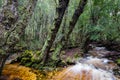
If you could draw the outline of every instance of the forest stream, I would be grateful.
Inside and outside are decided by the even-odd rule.
[[[105,58],[100,58],[100,56],[102,56],[111,52],[112,53],[114,52],[112,51],[108,51],[103,47],[96,47],[88,52],[91,54],[88,54],[94,57],[89,57],[73,59],[75,58],[71,56],[75,55],[73,54],[80,52],[80,49],[78,48],[69,49],[65,50],[65,54],[66,55],[62,56],[65,61],[67,56],[68,57],[73,61],[70,62],[76,62],[75,65],[70,65],[66,67],[66,66],[61,68],[57,68],[51,71],[44,70],[42,71],[37,70],[27,67],[23,66],[18,63],[10,64],[5,65],[3,72],[3,76],[0,79],[1,80],[120,80],[120,69],[118,65],[117,67],[117,64],[111,60],[109,60]],[[116,72],[113,70],[117,68],[117,74],[115,75]]]

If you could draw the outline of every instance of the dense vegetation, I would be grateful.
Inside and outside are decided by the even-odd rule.
[[[62,61],[60,56],[65,53],[61,51],[69,48],[78,47],[83,50],[82,53],[85,54],[87,53],[89,49],[89,45],[93,42],[101,43],[103,45],[109,49],[117,51],[120,51],[120,0],[0,0],[0,9],[1,7],[0,16],[0,76],[2,71],[2,70],[6,61],[10,55],[12,55],[16,53],[22,53],[22,56],[18,58],[18,62],[19,61],[24,65],[38,69],[40,69],[44,67],[55,67],[59,65],[64,65],[63,61]],[[119,63],[119,58],[118,61]]]

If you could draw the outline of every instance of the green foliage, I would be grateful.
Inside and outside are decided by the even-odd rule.
[[[74,30],[70,36],[69,41],[68,39],[68,44],[65,45],[68,46],[81,46],[84,42],[86,38],[86,36],[90,36],[90,39],[99,41],[100,40],[109,40],[120,41],[120,31],[119,33],[120,27],[119,29],[120,21],[120,16],[119,12],[120,8],[120,1],[118,0],[107,0],[109,1],[103,0],[89,0],[86,7],[85,6],[84,12],[80,17],[78,21]],[[43,46],[48,34],[50,34],[50,29],[53,28],[54,24],[54,19],[56,16],[56,8],[58,5],[58,0],[39,0],[35,9],[35,12],[30,21],[25,31],[23,38],[20,44],[29,48],[27,49],[41,49]],[[80,0],[70,0],[69,6],[64,16],[64,18],[62,22],[61,27],[58,33],[55,41],[53,47],[61,40],[62,36],[63,36],[68,32],[69,28],[68,26],[74,12]],[[19,3],[19,14],[22,15],[29,14],[23,11],[22,11],[27,3],[28,2],[24,0],[20,0]],[[93,17],[95,20],[94,24],[91,20],[92,20]],[[24,18],[24,16],[20,17],[23,18]]]
[[[37,3],[37,8],[36,6],[35,12],[31,19],[31,20],[26,29],[24,37],[25,37],[25,41],[29,41],[29,44],[27,44],[30,49],[41,48],[42,48],[43,45],[47,37],[47,35],[49,32],[49,31],[53,26],[55,14],[56,6],[55,2],[52,0],[53,1],[43,0],[39,0]]]
[[[37,51],[26,50],[26,51],[22,53],[21,57],[19,58],[20,62],[20,64],[27,66],[36,68],[38,66],[39,60],[37,59],[37,55],[41,52]],[[37,65],[36,66],[36,64],[37,64]]]
[[[5,53],[4,50],[0,49],[0,55],[1,55]]]
[[[120,59],[119,60],[118,58],[117,63],[120,64]]]
[[[74,53],[74,57],[76,58],[80,58],[81,57],[80,54],[76,53]]]
[[[119,29],[120,21],[120,1],[118,0],[107,0],[109,1],[103,0],[89,0],[87,5],[85,8],[84,12],[79,19],[74,30],[71,35],[70,39],[68,40],[68,44],[72,46],[76,46],[76,44],[81,45],[84,41],[87,35],[89,34],[90,38],[93,40],[111,40],[120,41],[120,31],[119,33],[120,27]],[[21,40],[20,44],[24,46],[26,46],[31,49],[41,49],[43,46],[48,34],[50,34],[50,30],[54,25],[54,19],[56,16],[56,8],[58,5],[58,0],[38,0],[37,5],[35,9],[35,12],[30,21],[26,29],[23,37]],[[61,27],[58,34],[57,33],[57,37],[54,43],[54,45],[58,43],[62,36],[64,36],[64,34],[68,32],[69,27],[68,26],[72,16],[80,0],[70,0],[70,3],[68,9],[65,14],[64,19],[61,25]],[[18,8],[21,21],[27,14],[29,14],[24,11],[26,4],[27,6],[28,1],[24,0],[20,0]],[[95,20],[96,21],[95,24],[91,22],[91,18],[92,16]],[[2,0],[0,0],[0,6],[5,2]],[[17,34],[12,36],[16,36],[17,38]],[[62,33],[63,31],[64,29],[64,33]],[[8,17],[12,17],[12,14],[11,16]]]

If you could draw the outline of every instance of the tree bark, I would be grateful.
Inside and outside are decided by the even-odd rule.
[[[63,47],[64,49],[65,44],[66,45],[70,35],[72,32],[78,20],[80,15],[83,13],[85,5],[87,4],[87,0],[81,0],[79,3],[79,5],[77,9],[75,11],[72,17],[72,19],[69,24],[69,30],[67,34],[65,35],[67,36],[64,35],[61,40],[61,44],[59,44],[57,45],[61,48],[59,49],[58,50],[58,51],[54,53],[54,58],[55,58],[59,57],[57,56],[60,55],[60,51],[61,51]]]
[[[66,37],[68,37],[66,39],[68,40],[70,35],[72,32],[78,20],[80,15],[83,13],[85,5],[87,4],[87,0],[81,0],[78,7],[75,11],[72,17],[72,19],[69,24],[69,32],[68,32]]]
[[[7,59],[9,56],[9,54],[7,55],[0,56],[1,60],[0,65],[0,77],[2,75],[2,71],[5,63]]]
[[[18,15],[17,10],[18,4],[17,0],[11,1],[13,0],[6,0],[6,2],[2,7],[2,9],[0,15],[0,50],[5,50],[1,52],[0,53],[0,75],[1,77],[2,70],[4,66],[6,60],[9,56],[8,52],[7,54],[6,51],[5,47],[6,47],[5,43],[7,42],[8,36],[6,37],[4,36],[6,32],[9,33],[9,31],[12,27],[13,29],[13,27],[17,21],[18,19]]]
[[[4,36],[5,32],[7,32],[7,36],[6,34],[7,37],[2,37],[1,35],[0,38],[1,38],[6,41],[2,43],[5,43],[1,45],[0,46],[0,50],[5,50],[3,51],[4,53],[4,55],[0,51],[0,56],[2,56],[0,60],[1,61],[0,64],[0,75],[2,72],[2,70],[8,57],[10,57],[8,56],[14,54],[12,53],[11,53],[14,49],[16,45],[20,39],[24,32],[28,22],[29,22],[29,20],[31,17],[36,4],[37,0],[32,0],[28,1],[28,4],[23,11],[24,12],[26,13],[21,14],[20,18],[22,16],[24,16],[24,18],[19,20],[16,19],[18,19],[17,10],[18,3],[17,2],[19,1],[15,0],[6,0],[6,4],[3,6],[0,16],[0,33],[3,29],[4,30],[3,34],[2,32],[3,36]],[[8,16],[11,12],[12,17],[10,16],[9,18]],[[6,12],[6,14],[3,13]],[[16,34],[17,36],[17,37],[15,36]],[[7,23],[6,21],[7,19]],[[5,58],[4,56],[5,55]]]
[[[40,57],[40,59],[43,58],[41,63],[43,64],[47,61],[50,50],[54,41],[56,37],[56,35],[59,29],[62,22],[62,21],[65,11],[68,6],[69,0],[59,0],[59,5],[56,9],[58,16],[55,20],[54,28],[51,30],[51,34],[48,38],[43,47],[42,50]]]
[[[4,5],[2,7],[0,14],[0,47],[4,45],[5,45],[6,42],[9,36],[10,35],[6,36],[5,37],[5,33],[9,33],[13,30],[12,29],[15,25],[15,24],[18,20],[18,11],[17,10],[18,4],[17,0],[11,1],[13,0],[4,0],[6,1]]]
[[[64,21],[62,26],[61,35],[62,35],[61,39],[57,42],[55,47],[55,51],[53,52],[52,59],[58,61],[60,60],[60,55],[59,55],[61,52],[63,46],[61,45],[64,44],[65,40],[65,28],[67,25],[66,26],[67,16],[68,11],[67,9],[64,15]]]

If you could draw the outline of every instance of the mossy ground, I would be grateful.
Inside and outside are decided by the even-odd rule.
[[[5,65],[3,72],[3,74],[1,75],[9,77],[8,78],[8,80],[54,80],[53,77],[58,75],[58,74],[61,70],[61,68],[58,69],[58,68],[54,70],[49,71],[51,70],[40,70],[42,71],[38,70],[32,69],[28,67],[22,66],[18,64],[8,64],[10,65]]]
[[[36,74],[32,72],[30,68],[22,66],[20,66],[17,64],[8,64],[10,65],[5,65],[4,69],[3,70],[3,74],[1,75],[5,75],[9,77],[9,80],[17,80],[15,79],[20,80],[36,80],[37,78],[36,79]]]

